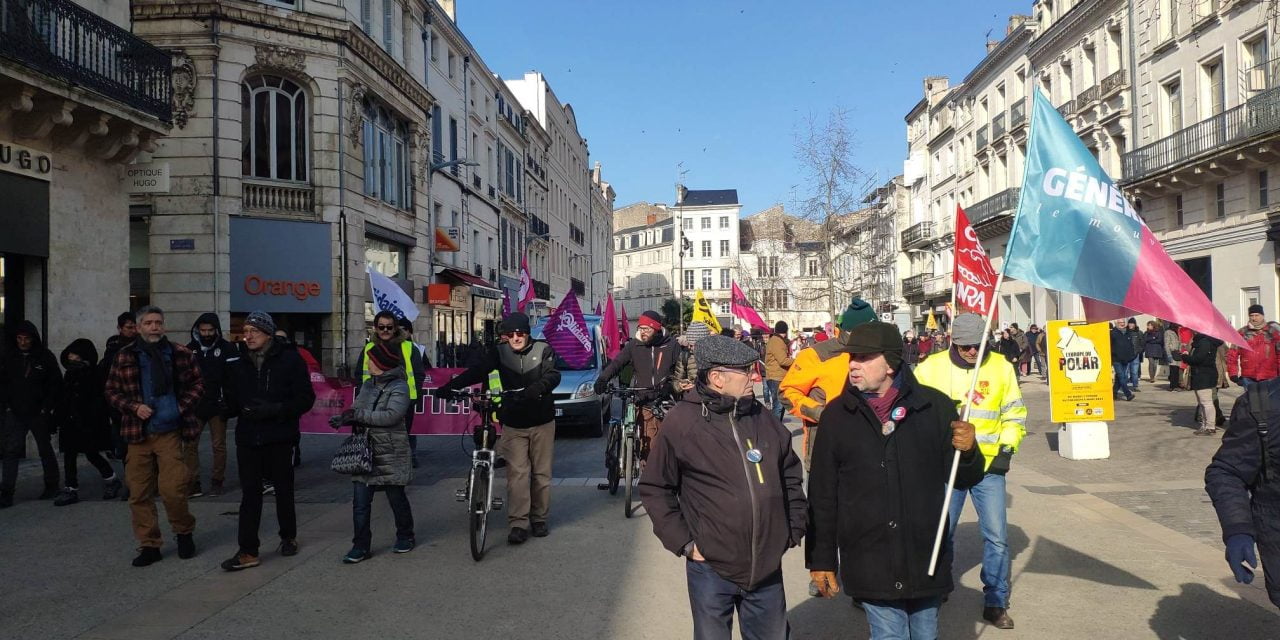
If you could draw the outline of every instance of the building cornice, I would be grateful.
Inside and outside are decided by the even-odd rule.
[[[961,86],[967,88],[979,86],[979,82],[994,70],[1002,68],[1015,55],[1023,52],[1035,33],[1029,22],[1025,22],[1017,27],[1014,31],[1001,41],[999,45],[984,58],[964,79]]]
[[[1051,58],[1083,35],[1083,32],[1097,27],[1099,22],[1092,20],[1100,13],[1109,14],[1121,5],[1121,0],[1084,0],[1069,11],[1042,34],[1033,39],[1028,48],[1028,59],[1035,68],[1041,67],[1046,58]]]

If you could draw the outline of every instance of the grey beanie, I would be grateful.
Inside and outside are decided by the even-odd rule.
[[[694,350],[695,359],[700,371],[708,371],[712,368],[718,367],[745,368],[759,360],[760,356],[757,350],[739,340],[721,335],[713,335],[698,341]]]
[[[273,319],[268,313],[259,310],[251,312],[244,321],[244,326],[252,326],[260,330],[270,336],[274,334],[276,330],[276,325]]]
[[[702,322],[691,322],[686,329],[684,335],[689,345],[692,346],[702,339],[710,336],[710,329],[708,325]]]

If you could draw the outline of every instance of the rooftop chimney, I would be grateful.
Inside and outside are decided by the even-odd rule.
[[[649,211],[646,216],[646,226],[650,226],[654,225],[657,221],[657,215],[654,211]]]
[[[687,190],[683,184],[677,184],[676,191],[676,205],[678,206],[682,204],[686,194]]]
[[[456,0],[436,0],[436,2],[449,18],[456,24],[457,20],[456,15]]]

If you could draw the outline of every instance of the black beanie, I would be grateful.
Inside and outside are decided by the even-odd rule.
[[[527,334],[530,332],[530,321],[526,314],[520,312],[516,312],[507,316],[502,322],[502,332],[508,332],[521,331]]]
[[[1255,304],[1248,307],[1248,313],[1250,314],[1257,313],[1265,316],[1263,306],[1259,304]]]

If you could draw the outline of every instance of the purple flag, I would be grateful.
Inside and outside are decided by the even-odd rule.
[[[571,289],[550,317],[544,329],[544,338],[567,364],[574,367],[582,367],[589,362],[593,354],[593,343],[589,326],[585,322],[579,303]]]
[[[502,316],[504,319],[512,313],[512,304],[509,290],[503,288],[502,305]]]

